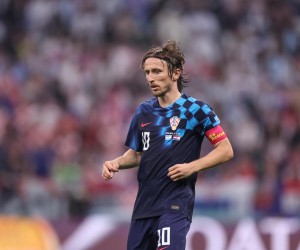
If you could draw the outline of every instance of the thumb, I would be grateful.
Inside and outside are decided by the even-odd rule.
[[[112,165],[110,170],[114,172],[118,172],[119,170],[119,163],[115,161],[114,162],[113,160]]]

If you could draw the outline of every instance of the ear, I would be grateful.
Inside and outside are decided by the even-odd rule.
[[[176,68],[172,74],[172,79],[173,81],[177,81],[181,74],[181,71],[178,67],[177,70]]]

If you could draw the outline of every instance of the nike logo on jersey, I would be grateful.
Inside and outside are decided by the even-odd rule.
[[[143,123],[142,121],[141,126],[142,128],[152,123],[153,122]]]
[[[163,250],[168,248],[169,246],[161,248],[157,248],[157,250]]]

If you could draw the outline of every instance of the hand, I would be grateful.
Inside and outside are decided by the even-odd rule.
[[[112,179],[112,178],[114,174],[115,173],[119,171],[118,168],[119,170],[119,164],[117,160],[110,160],[112,161],[108,161],[104,162],[103,166],[102,167],[102,176],[105,180],[109,180]]]
[[[169,177],[174,181],[176,181],[184,179],[188,177],[193,174],[193,171],[190,165],[188,164],[176,164],[168,169],[168,177]]]

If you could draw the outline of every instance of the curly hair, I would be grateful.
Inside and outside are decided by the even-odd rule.
[[[182,51],[180,49],[176,41],[172,40],[168,40],[160,46],[154,46],[148,50],[142,59],[142,61],[141,66],[144,67],[144,64],[147,58],[157,58],[165,61],[167,64],[170,77],[172,76],[176,69],[180,69],[182,73],[181,74],[177,81],[177,86],[180,93],[184,87],[187,87],[187,83],[190,81],[186,78],[185,79],[185,74],[183,71],[183,66],[185,62],[184,55]]]

